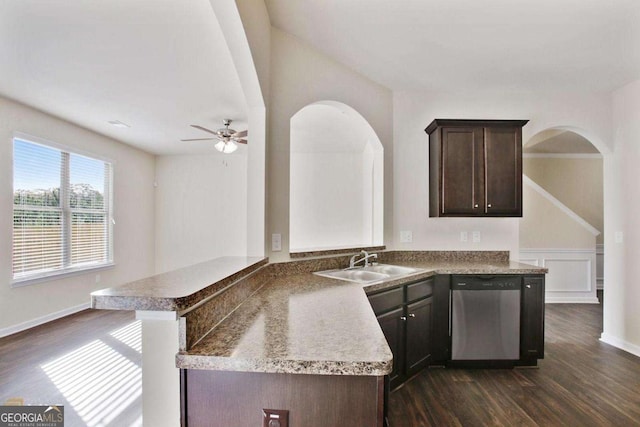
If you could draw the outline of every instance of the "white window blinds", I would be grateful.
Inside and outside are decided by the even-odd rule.
[[[112,263],[111,174],[112,168],[110,163],[14,137],[14,170],[13,245],[13,278],[15,282],[106,265]]]

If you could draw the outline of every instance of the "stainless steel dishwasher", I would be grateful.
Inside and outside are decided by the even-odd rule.
[[[521,278],[517,276],[501,276],[453,275],[451,286],[452,305],[451,316],[452,360],[516,360],[520,358],[520,315],[521,293]]]

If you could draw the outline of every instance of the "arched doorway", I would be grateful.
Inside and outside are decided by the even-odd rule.
[[[520,224],[520,260],[548,268],[546,295],[546,302],[585,303],[598,303],[597,289],[603,287],[604,221],[603,198],[603,157],[596,145],[579,130],[571,127],[556,127],[537,133],[523,145],[523,218]]]

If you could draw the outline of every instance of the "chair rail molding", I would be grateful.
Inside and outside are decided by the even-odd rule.
[[[550,248],[521,248],[519,252],[519,261],[548,269],[545,288],[545,303],[599,303],[596,293],[596,249]]]

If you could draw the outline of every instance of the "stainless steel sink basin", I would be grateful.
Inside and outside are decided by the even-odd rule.
[[[392,276],[401,276],[411,274],[421,270],[418,269],[407,267],[392,265],[380,264],[369,266],[362,268],[366,271],[370,271],[378,273],[386,274]]]
[[[315,274],[326,277],[334,278],[342,280],[363,283],[370,283],[383,280],[389,277],[388,275],[371,271],[367,271],[361,268],[356,269],[344,270],[332,270],[315,272]]]
[[[369,284],[386,280],[398,278],[407,275],[420,272],[420,269],[383,264],[370,265],[372,266],[353,268],[329,270],[314,272],[315,275],[363,284]]]

